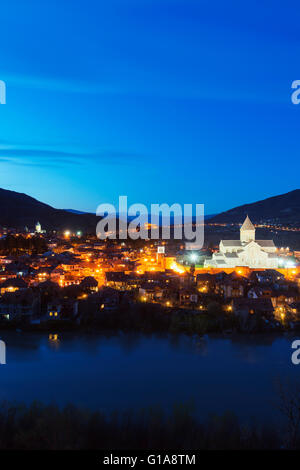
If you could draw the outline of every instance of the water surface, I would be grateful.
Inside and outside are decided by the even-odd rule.
[[[200,340],[184,336],[146,336],[139,334],[123,334],[108,336],[99,334],[59,333],[57,340],[49,339],[49,334],[6,332],[1,332],[0,336],[7,344],[7,364],[0,366],[0,399],[30,402],[35,399],[48,403],[55,402],[62,405],[71,402],[81,406],[108,411],[116,409],[137,409],[158,405],[168,410],[177,402],[192,402],[199,416],[231,410],[244,419],[254,417],[258,420],[276,418],[277,391],[273,384],[279,379],[284,380],[288,379],[293,383],[299,379],[300,367],[291,363],[291,342],[296,337],[289,335],[285,336],[265,335],[224,337],[216,335],[207,336]]]

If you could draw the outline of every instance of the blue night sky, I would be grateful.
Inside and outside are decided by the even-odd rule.
[[[11,0],[1,4],[0,50],[0,78],[7,84],[7,105],[0,105],[0,187],[26,193],[56,207],[93,211],[102,202],[117,203],[118,195],[128,195],[128,203],[204,203],[206,213],[212,213],[299,188],[300,106],[291,104],[291,82],[300,78],[300,48],[299,7],[296,2],[270,0],[257,2],[181,0]]]

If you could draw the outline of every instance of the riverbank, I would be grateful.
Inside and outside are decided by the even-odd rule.
[[[13,320],[0,322],[0,330],[13,330],[51,332],[56,331],[95,331],[99,332],[110,330],[116,333],[120,331],[126,332],[153,333],[166,333],[194,335],[202,336],[209,333],[231,333],[236,332],[243,333],[279,332],[300,329],[300,325],[294,323],[291,329],[291,323],[270,322],[261,318],[251,330],[242,327],[238,317],[231,312],[225,312],[213,304],[209,312],[190,309],[163,307],[161,305],[141,302],[123,306],[108,312],[104,311],[86,310],[82,316],[69,319],[37,319],[33,321]]]

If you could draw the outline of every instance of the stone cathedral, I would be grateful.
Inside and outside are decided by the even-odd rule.
[[[241,266],[245,266],[251,268],[272,268],[274,269],[278,268],[278,257],[276,252],[277,250],[273,240],[255,240],[255,228],[248,216],[247,216],[240,230],[240,240],[221,240],[219,247],[219,251],[213,254],[212,258],[205,260],[204,267],[225,268],[231,268]]]

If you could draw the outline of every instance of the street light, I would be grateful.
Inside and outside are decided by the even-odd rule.
[[[193,263],[197,261],[198,257],[197,254],[194,253],[190,255],[190,259]]]

